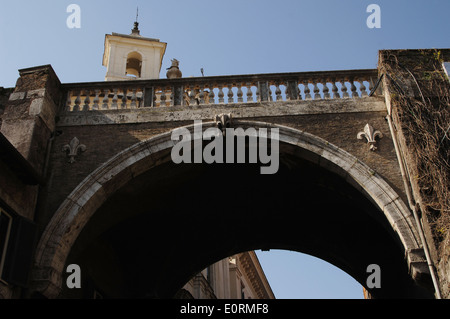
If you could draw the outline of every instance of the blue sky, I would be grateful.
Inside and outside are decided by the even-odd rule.
[[[165,77],[165,68],[169,67],[171,58],[178,59],[184,76],[201,76],[200,69],[204,69],[205,75],[217,75],[292,72],[349,69],[376,68],[380,49],[450,48],[450,25],[448,19],[450,0],[308,0],[229,0],[225,1],[209,0],[130,0],[72,0],[30,1],[20,0],[8,1],[0,0],[0,86],[13,87],[18,77],[18,69],[51,63],[62,83],[102,81],[106,71],[102,64],[105,33],[130,33],[138,5],[141,35],[158,39],[168,44],[160,77]],[[362,298],[362,288],[352,279],[339,270],[315,258],[296,253],[273,251],[258,255],[278,298]],[[71,2],[81,7],[81,29],[69,29],[65,23],[69,14],[65,10]],[[369,14],[365,9],[372,3],[381,6],[381,29],[369,29],[365,23]]]
[[[325,261],[309,255],[299,253],[280,250],[272,250],[263,252],[259,250],[256,253],[274,293],[277,299],[363,299],[363,289],[360,284],[346,273]]]
[[[200,69],[204,68],[206,75],[246,74],[259,73],[313,71],[343,69],[376,68],[379,49],[448,47],[450,1],[444,0],[415,1],[411,0],[339,0],[276,0],[193,0],[189,1],[175,0],[100,0],[40,1],[22,0],[8,1],[0,0],[2,7],[0,14],[0,86],[13,87],[18,76],[17,69],[51,63],[62,82],[79,82],[100,81],[104,79],[105,69],[101,64],[105,34],[113,32],[130,33],[139,5],[141,35],[158,38],[168,44],[161,75],[165,77],[165,68],[170,67],[170,59],[177,58],[184,76],[200,76]],[[381,29],[369,29],[366,25],[367,14],[366,9],[371,2],[381,6]],[[65,8],[73,2],[81,7],[81,29],[67,29],[66,22],[68,15]]]

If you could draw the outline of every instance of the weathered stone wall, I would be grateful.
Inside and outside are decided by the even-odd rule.
[[[2,119],[5,108],[10,95],[12,93],[13,89],[6,89],[2,87],[0,87],[0,129],[2,124]]]
[[[119,111],[107,111],[102,114],[83,112],[81,115],[62,113],[57,127],[58,133],[53,142],[49,170],[51,172],[46,190],[47,200],[40,216],[44,225],[69,193],[88,175],[119,152],[139,142],[161,133],[169,131],[177,127],[194,124],[194,119],[212,120],[216,114],[229,113],[236,119],[247,119],[283,125],[314,134],[344,149],[368,165],[388,181],[393,188],[404,198],[403,186],[393,145],[385,118],[384,101],[379,97],[333,101],[312,101],[268,102],[264,104],[219,106],[188,108],[176,107],[160,108],[149,110],[133,110],[132,115],[129,110]],[[383,134],[383,138],[379,139],[376,152],[370,151],[366,140],[357,140],[357,135],[369,123]],[[80,152],[73,163],[69,163],[69,159],[62,148],[75,137],[86,147],[86,152]],[[97,117],[97,125],[85,125],[94,121],[89,117]],[[111,121],[120,122],[116,124],[110,124]],[[99,118],[104,118],[103,123]]]
[[[32,220],[34,217],[35,208],[38,194],[38,190],[36,185],[28,185],[18,178],[16,172],[12,171],[10,167],[5,164],[4,162],[0,161],[0,199],[1,197],[0,203],[2,202],[14,212],[28,219]]]
[[[55,119],[60,103],[61,93],[59,80],[50,65],[28,69],[20,70],[20,77],[17,82],[14,92],[10,94],[9,99],[3,114],[1,131],[16,148],[29,162],[35,169],[38,173],[43,174],[48,146],[49,141],[55,128]]]
[[[405,165],[412,194],[411,202],[420,215],[432,261],[437,270],[440,283],[442,298],[450,298],[450,195],[449,191],[450,171],[449,163],[450,159],[450,141],[446,132],[450,121],[450,82],[443,68],[443,61],[450,61],[450,49],[439,50],[431,49],[429,50],[389,50],[380,52],[379,61],[380,74],[383,74],[387,105],[390,112]]]
[[[44,185],[45,181],[43,176],[49,142],[50,138],[55,127],[55,117],[61,94],[58,78],[49,65],[35,68],[20,70],[20,77],[14,89],[6,89],[0,88],[0,135],[1,148],[0,161],[0,206],[12,216],[12,230],[10,234],[8,251],[5,264],[8,264],[8,280],[12,280],[21,286],[25,285],[26,275],[22,276],[31,258],[33,241],[33,235],[25,236],[17,229],[22,222],[33,225],[39,194],[40,185]],[[17,286],[13,285],[7,286],[0,282],[0,297],[9,298],[20,298],[21,289]],[[19,251],[19,257],[15,247],[25,248],[25,244],[27,251]],[[14,267],[10,265],[15,262],[22,262],[21,266]],[[18,281],[16,276],[20,276],[22,283]]]

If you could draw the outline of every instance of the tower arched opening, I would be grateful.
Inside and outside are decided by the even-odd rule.
[[[127,55],[126,71],[126,75],[128,76],[132,76],[138,78],[142,77],[141,76],[142,68],[142,63],[143,59],[141,54],[137,52],[132,52]]]

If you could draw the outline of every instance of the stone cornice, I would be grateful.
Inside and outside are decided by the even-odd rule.
[[[239,254],[239,261],[244,271],[244,275],[250,284],[251,284],[259,299],[275,299],[275,296],[266,277],[257,257],[255,251],[250,251],[243,253]]]
[[[62,126],[99,125],[124,124],[159,122],[184,121],[189,120],[212,119],[214,115],[224,113],[230,113],[235,118],[287,116],[322,114],[352,113],[385,111],[386,107],[384,101],[379,97],[367,97],[363,99],[322,100],[312,101],[305,101],[301,100],[295,101],[262,102],[258,103],[246,103],[223,105],[217,104],[205,106],[194,106],[190,107],[182,106],[161,107],[118,110],[107,110],[83,112],[64,112],[60,113],[60,119],[57,125]]]

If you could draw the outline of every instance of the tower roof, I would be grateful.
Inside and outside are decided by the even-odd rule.
[[[112,32],[112,36],[117,36],[127,38],[137,39],[151,41],[156,42],[160,42],[160,40],[155,38],[150,38],[141,36],[140,34],[138,18],[138,11],[137,9],[136,20],[134,23],[134,26],[129,35],[117,33]]]
[[[155,38],[150,38],[141,36],[141,35],[132,34],[126,35],[128,34],[123,34],[112,32],[111,36],[116,36],[125,38],[136,39],[147,41],[158,42],[160,42],[160,40]]]

